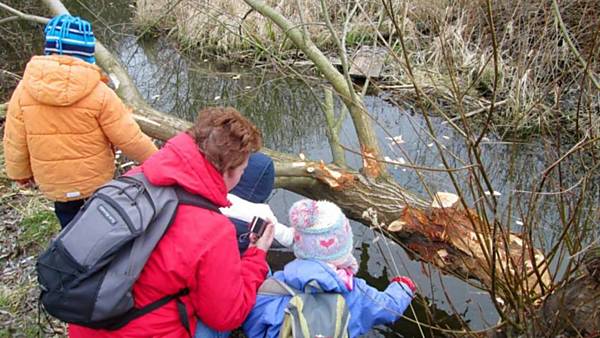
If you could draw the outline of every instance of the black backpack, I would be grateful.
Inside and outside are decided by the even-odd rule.
[[[131,176],[122,176],[109,182],[98,189],[88,200],[74,218],[51,243],[48,249],[39,256],[36,266],[41,293],[40,298],[44,308],[51,315],[63,321],[93,328],[114,330],[172,300],[176,300],[182,323],[190,332],[185,305],[178,299],[190,291],[184,288],[175,294],[166,296],[142,308],[135,308],[132,289],[149,256],[172,222],[179,204],[193,205],[219,213],[219,208],[203,197],[189,193],[179,187],[153,187],[141,173]]]

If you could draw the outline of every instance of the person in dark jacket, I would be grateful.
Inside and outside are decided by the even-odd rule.
[[[293,240],[293,229],[279,222],[270,207],[266,202],[270,196],[274,186],[275,172],[273,161],[268,155],[259,152],[251,155],[249,159],[248,164],[238,184],[232,189],[228,195],[228,199],[232,204],[230,207],[222,208],[221,212],[230,218],[236,227],[238,238],[238,244],[241,255],[247,249],[250,242],[248,234],[248,226],[253,217],[259,217],[274,224],[274,239],[280,244],[285,247],[291,247]]]
[[[172,301],[161,307],[130,322],[119,330],[111,331],[88,328],[76,325],[69,325],[69,337],[167,337],[171,338],[188,337],[195,332],[199,320],[214,331],[229,331],[241,325],[255,303],[257,290],[267,275],[266,253],[273,239],[273,225],[269,224],[263,236],[250,245],[241,258],[239,253],[235,228],[226,216],[209,210],[187,205],[180,205],[176,213],[173,222],[153,251],[133,287],[135,306],[141,307],[184,288],[189,288],[189,294],[180,298],[186,308],[189,332],[180,318],[176,302]],[[204,109],[191,129],[170,139],[163,148],[144,162],[142,166],[129,172],[142,171],[151,183],[158,186],[178,185],[191,193],[203,196],[219,207],[228,207],[227,192],[237,185],[247,164],[249,155],[261,148],[261,137],[256,127],[234,109],[217,107]]]

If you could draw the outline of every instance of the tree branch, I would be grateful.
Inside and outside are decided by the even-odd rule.
[[[328,131],[327,135],[332,153],[333,161],[336,164],[340,166],[346,166],[345,154],[340,142],[339,134],[345,115],[346,109],[343,109],[338,118],[336,120],[335,113],[333,95],[332,91],[327,87],[324,91],[324,98],[323,109],[328,127]]]
[[[360,142],[362,153],[367,155],[371,158],[381,159],[381,153],[375,133],[363,103],[358,97],[354,100],[352,99],[356,94],[351,86],[349,86],[343,75],[338,72],[328,59],[316,46],[310,38],[278,12],[260,0],[243,0],[255,10],[275,23],[298,48],[303,51],[310,60],[314,63],[317,68],[332,85],[347,107],[352,118],[359,142]],[[379,162],[368,159],[363,154],[363,170],[367,176],[376,177],[387,174],[383,165]]]
[[[347,54],[345,46],[346,32],[346,28],[350,19],[355,11],[358,5],[355,5],[354,9],[349,13],[346,21],[344,27],[341,40],[338,36],[332,23],[331,22],[325,1],[322,0],[320,1],[326,24],[335,42],[338,49],[339,57],[341,62],[343,74],[349,88],[352,88],[352,82],[349,73],[349,67]],[[352,103],[356,101],[356,94],[354,90],[350,90]]]
[[[5,10],[13,14],[19,18],[24,20],[31,21],[43,24],[46,24],[49,20],[49,19],[35,15],[26,14],[20,11],[1,2],[0,3],[0,8]],[[4,20],[9,19],[11,18],[5,18],[7,19],[2,19]]]
[[[17,16],[12,16],[8,17],[5,18],[1,19],[0,20],[0,24],[3,24],[8,22],[17,21],[15,20],[19,20],[21,19]]]

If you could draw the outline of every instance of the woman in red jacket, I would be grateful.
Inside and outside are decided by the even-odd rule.
[[[133,288],[136,307],[141,307],[184,288],[189,288],[189,294],[180,298],[186,307],[190,331],[194,333],[198,319],[215,331],[229,331],[240,326],[254,305],[257,290],[267,275],[266,252],[273,240],[273,226],[269,225],[263,236],[250,246],[240,258],[234,226],[224,215],[193,206],[180,205],[172,224],[152,253]],[[249,154],[258,150],[261,146],[262,139],[256,127],[233,108],[207,108],[199,113],[199,117],[191,129],[174,137],[157,153],[152,156],[139,168],[152,184],[160,186],[179,185],[189,192],[203,196],[219,207],[230,206],[226,193],[237,184],[247,164]],[[190,337],[190,332],[183,326],[175,300],[130,322],[117,331],[96,330],[75,325],[69,325],[69,337]]]

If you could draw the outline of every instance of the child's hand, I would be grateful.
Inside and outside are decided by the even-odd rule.
[[[392,279],[392,282],[396,282],[401,283],[407,286],[413,293],[413,295],[416,291],[416,287],[414,283],[410,278],[403,276],[397,276]]]
[[[22,188],[31,188],[35,187],[35,181],[33,177],[28,177],[30,178],[15,180],[15,182]]]
[[[250,234],[250,240],[251,242],[250,247],[256,247],[266,252],[267,252],[271,245],[274,237],[274,226],[272,222],[268,222],[266,226],[265,230],[263,234],[260,238],[256,239],[256,235],[253,233]]]

